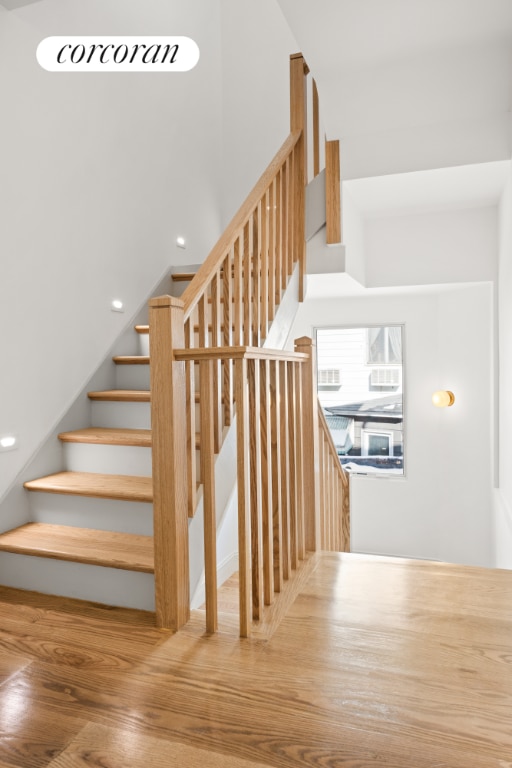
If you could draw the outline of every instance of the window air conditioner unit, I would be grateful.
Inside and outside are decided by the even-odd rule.
[[[371,386],[390,387],[396,387],[400,385],[400,368],[397,367],[393,368],[380,367],[378,368],[372,368],[370,379]]]
[[[319,369],[318,374],[318,386],[341,386],[341,373],[340,369],[335,369],[333,368],[329,369]]]

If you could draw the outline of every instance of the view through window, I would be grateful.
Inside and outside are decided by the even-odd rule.
[[[363,473],[381,473],[402,475],[404,471],[403,406],[403,327],[398,325],[350,328],[317,329],[318,395],[341,462],[348,471]]]

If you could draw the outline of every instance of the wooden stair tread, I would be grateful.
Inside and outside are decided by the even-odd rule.
[[[154,572],[153,538],[147,536],[40,523],[29,523],[0,535],[0,550],[15,553],[83,563],[150,573]]]
[[[74,472],[62,472],[26,482],[23,486],[30,491],[64,494],[152,503],[153,497],[152,481],[151,477]]]
[[[145,334],[149,333],[149,325],[135,325],[134,328],[135,331],[140,334]]]
[[[151,447],[151,430],[145,429],[111,428],[95,427],[91,427],[72,431],[60,433],[58,436],[61,441],[66,442],[94,444],[116,445],[146,447]]]
[[[171,276],[172,281],[177,282],[188,282],[192,280],[195,276],[196,273],[173,273]]]
[[[93,391],[88,393],[89,399],[96,401],[141,402],[150,402],[150,390],[106,390],[104,391]]]
[[[113,357],[114,363],[119,364],[129,364],[148,365],[150,361],[149,356],[140,356],[142,355],[130,356],[119,355]]]

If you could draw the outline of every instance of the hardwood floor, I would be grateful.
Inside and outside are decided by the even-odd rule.
[[[311,556],[298,583],[298,594],[286,613],[248,641],[237,638],[231,584],[227,585],[218,635],[205,636],[203,612],[195,611],[191,623],[176,635],[154,628],[152,615],[0,588],[0,768],[136,768],[298,766],[358,768],[512,768],[512,573],[434,563],[331,553]]]

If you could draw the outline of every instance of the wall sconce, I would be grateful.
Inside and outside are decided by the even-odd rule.
[[[445,391],[436,391],[432,396],[432,402],[435,406],[440,407],[448,407],[453,405],[455,401],[455,397],[453,392],[447,390]]]

